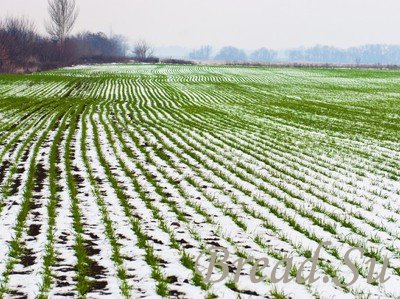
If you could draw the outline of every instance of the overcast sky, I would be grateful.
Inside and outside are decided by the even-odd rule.
[[[74,32],[85,30],[102,31],[108,34],[112,28],[113,32],[125,35],[131,39],[145,38],[156,46],[171,46],[196,47],[206,43],[216,47],[231,45],[249,49],[263,46],[278,49],[319,44],[324,44],[345,47],[371,43],[400,44],[400,0],[395,0],[77,0],[81,12]],[[36,22],[38,29],[43,30],[43,25],[47,15],[46,6],[47,0],[0,0],[0,16],[13,15],[24,15],[30,17]]]

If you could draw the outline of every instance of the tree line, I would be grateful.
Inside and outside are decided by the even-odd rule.
[[[125,61],[128,48],[126,38],[120,35],[108,36],[102,32],[84,32],[74,35],[70,34],[76,22],[79,12],[75,0],[48,0],[48,9],[49,19],[45,27],[48,35],[39,34],[34,23],[26,17],[8,17],[0,21],[0,72],[29,72],[54,68],[79,63],[92,63]],[[131,51],[139,61],[147,61],[154,60],[152,47],[145,41],[139,40]]]
[[[188,58],[194,60],[204,61],[211,60],[233,62],[235,61],[240,62],[248,61],[265,62],[271,62],[276,60],[277,56],[277,52],[273,50],[265,48],[261,48],[253,52],[248,56],[244,50],[231,46],[224,47],[213,57],[212,54],[213,50],[211,46],[207,45],[199,48],[189,53]]]
[[[367,64],[380,65],[378,64],[386,65],[393,64],[400,65],[400,46],[394,45],[370,44],[372,45],[365,45],[357,47],[353,47],[346,49],[342,49],[329,46],[319,45],[309,48],[302,48],[287,50],[286,53],[286,60],[291,61],[318,62],[334,63],[357,64]]]
[[[384,45],[379,44],[375,45],[366,45],[344,49],[329,46],[319,45],[308,48],[302,48],[288,49],[280,52],[266,48],[261,48],[248,53],[242,49],[230,46],[224,47],[214,55],[211,46],[203,46],[189,53],[188,57],[193,60],[206,61],[239,62],[259,63],[290,62],[294,63],[299,62],[345,64],[356,64],[387,65],[391,64],[396,65],[400,65],[400,46],[394,45]]]

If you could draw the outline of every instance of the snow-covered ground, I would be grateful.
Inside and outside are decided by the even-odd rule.
[[[160,297],[189,298],[400,298],[400,108],[399,73],[395,71],[360,70],[330,70],[204,66],[114,65],[80,66],[20,77],[0,77],[0,297],[22,297],[155,298]],[[228,250],[229,277],[217,283],[208,283],[195,269],[206,269],[212,253],[207,249],[217,246]],[[312,270],[310,262],[299,275],[302,264],[314,253],[322,242],[331,242],[322,246],[316,273],[322,279],[312,282],[299,283],[295,277],[308,277]],[[266,278],[258,283],[252,281],[254,261],[245,264],[237,275],[238,260],[246,258],[268,258],[270,264],[255,273]],[[384,283],[369,281],[370,258],[376,259],[373,277],[385,270],[389,280]],[[333,280],[351,281],[355,271],[359,277],[353,285],[340,287]],[[365,254],[353,252],[349,257],[353,270],[344,259],[352,248],[361,248]],[[272,276],[283,277],[286,272],[289,282],[274,282]],[[213,278],[223,275],[222,267],[213,269]],[[281,263],[290,258],[292,265]]]

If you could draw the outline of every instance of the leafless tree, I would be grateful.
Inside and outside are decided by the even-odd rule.
[[[230,46],[226,46],[228,47],[223,47],[214,59],[219,61],[234,62],[243,62],[247,60],[247,56],[245,52],[243,50]]]
[[[209,60],[212,52],[212,47],[208,45],[205,45],[200,48],[189,53],[189,59],[197,60],[201,60],[206,61],[204,60]]]
[[[154,50],[152,46],[147,42],[144,40],[139,40],[135,43],[134,47],[133,52],[135,56],[135,59],[139,61],[145,61],[150,58],[154,55]]]
[[[9,55],[7,45],[8,41],[8,37],[2,32],[0,30],[0,70],[7,67],[8,66],[10,62]]]
[[[60,47],[60,52],[61,54],[65,43],[66,38],[73,28],[77,18],[78,14],[78,9],[76,4],[76,0],[48,0],[48,10],[50,17],[50,22],[46,24],[46,29],[50,36],[58,42]]]
[[[3,68],[7,65],[11,66],[11,64],[16,65],[24,66],[34,59],[35,48],[38,40],[39,40],[34,23],[23,17],[18,18],[16,17],[9,17],[0,23],[0,64]]]

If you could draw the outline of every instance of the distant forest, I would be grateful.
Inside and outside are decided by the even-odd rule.
[[[385,45],[378,44],[374,45],[367,45],[345,49],[342,49],[330,46],[320,45],[308,48],[300,48],[284,50],[279,52],[268,48],[263,48],[250,52],[231,46],[221,48],[215,55],[212,55],[212,48],[209,46],[204,46],[189,53],[188,58],[194,60],[210,60],[232,62],[265,62],[269,63],[280,62],[300,62],[321,63],[344,64],[359,64],[384,65],[393,64],[400,65],[400,46],[394,45]]]
[[[400,64],[400,46],[394,45],[383,45],[377,44],[375,45],[367,45],[345,49],[341,49],[328,46],[317,46],[310,48],[293,49],[286,52],[287,57],[285,58],[289,61],[321,62],[332,63],[366,64]]]

